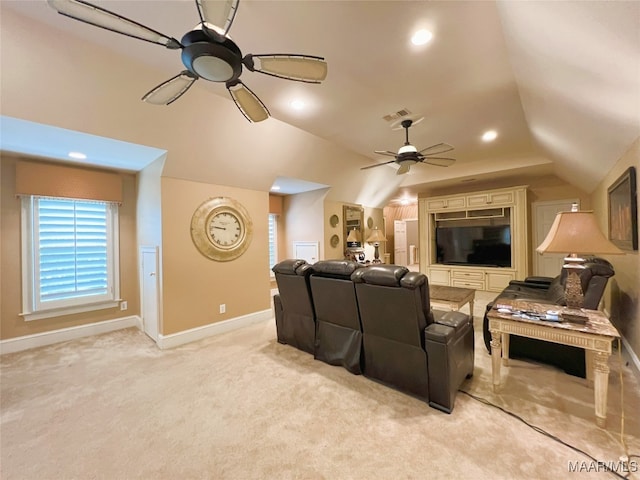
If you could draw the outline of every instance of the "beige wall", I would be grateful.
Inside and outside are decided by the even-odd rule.
[[[166,335],[269,309],[270,305],[270,286],[268,252],[268,222],[269,204],[268,193],[163,177],[162,182],[162,213],[163,235],[162,241],[163,285],[163,319],[162,334]],[[219,262],[208,259],[197,250],[191,238],[190,229],[192,214],[209,197],[225,196],[235,199],[247,209],[253,224],[253,237],[247,251],[237,259],[227,262]],[[219,314],[219,304],[226,304],[226,313]]]
[[[286,258],[294,258],[293,241],[300,241],[319,242],[319,251],[320,259],[324,259],[325,244],[324,225],[323,219],[324,215],[324,203],[328,189],[313,190],[315,191],[286,196],[284,200],[284,216],[285,236],[284,240],[286,247]]]
[[[386,245],[386,251],[390,254],[391,262],[394,262],[394,243],[395,239],[394,230],[394,221],[398,220],[417,219],[418,217],[418,208],[417,203],[412,205],[406,205],[388,206],[384,208],[384,215],[386,226],[386,236],[387,240]]]
[[[120,174],[123,182],[123,202],[119,208],[120,246],[120,283],[121,299],[128,301],[128,311],[122,312],[119,308],[115,308],[26,322],[19,314],[22,310],[21,287],[21,248],[20,201],[15,194],[15,166],[20,157],[3,153],[0,160],[2,173],[1,180],[2,211],[0,216],[1,228],[1,276],[0,339],[7,339],[70,327],[114,319],[129,315],[140,315],[137,263],[136,220],[136,180],[134,174]]]
[[[638,251],[627,251],[625,255],[606,257],[615,267],[615,275],[609,282],[605,296],[605,309],[610,313],[612,321],[626,340],[636,356],[640,358],[640,256]],[[640,174],[640,136],[630,147],[597,187],[592,196],[593,209],[599,221],[600,226],[603,232],[608,232],[608,208],[607,189],[614,182],[631,166],[635,166],[637,174]]]

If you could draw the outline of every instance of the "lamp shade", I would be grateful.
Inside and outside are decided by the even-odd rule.
[[[587,211],[563,212],[558,213],[545,240],[535,249],[541,253],[564,253],[587,254],[623,254],[625,253],[609,241],[601,232],[593,212]]]
[[[366,240],[366,242],[382,242],[386,241],[386,238],[382,232],[377,227],[372,230],[370,235],[369,236]]]
[[[350,230],[347,237],[347,242],[359,242],[359,236],[357,231],[354,227],[354,229]]]

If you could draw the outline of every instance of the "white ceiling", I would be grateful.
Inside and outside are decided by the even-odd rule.
[[[374,150],[397,150],[404,141],[404,131],[393,130],[383,116],[404,109],[426,118],[410,130],[410,141],[419,149],[440,142],[452,143],[457,164],[450,168],[416,165],[403,181],[404,192],[417,191],[425,185],[491,177],[555,172],[558,176],[590,193],[622,154],[640,134],[640,2],[569,1],[565,2],[413,1],[255,1],[243,1],[229,33],[244,53],[302,53],[326,57],[330,74],[322,85],[301,84],[246,71],[241,78],[261,99],[276,118],[380,162],[387,159],[374,154]],[[178,52],[95,28],[59,15],[42,1],[2,1],[4,7],[77,36],[80,41],[97,43],[154,66],[167,74],[159,83],[183,70]],[[197,24],[198,16],[193,0],[93,2],[178,39]],[[424,47],[414,47],[409,42],[412,31],[420,26],[433,31],[434,39]],[[194,88],[205,88],[228,98],[225,86],[199,80]],[[293,112],[288,102],[301,97],[310,108],[302,112]],[[488,129],[497,129],[498,139],[487,145],[479,137]]]

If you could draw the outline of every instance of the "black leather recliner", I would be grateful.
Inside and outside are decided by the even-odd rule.
[[[289,259],[276,264],[272,269],[275,275],[279,293],[274,296],[274,304],[277,338],[279,343],[288,344],[309,353],[314,354],[315,328],[315,316],[309,281],[312,268],[305,260]]]
[[[316,320],[315,351],[315,358],[331,365],[342,366],[352,373],[361,374],[362,333],[354,283],[351,280],[351,274],[364,266],[354,261],[344,260],[324,260],[313,263],[310,283]]]
[[[555,366],[562,369],[569,374],[584,378],[586,374],[585,351],[581,348],[553,343],[547,341],[511,335],[509,349],[509,357],[529,359]],[[491,309],[496,301],[500,298],[529,300],[541,303],[548,303],[562,306],[566,305],[565,292],[565,283],[567,275],[567,270],[563,268],[560,275],[553,278],[549,277],[529,277],[522,281],[513,281],[497,296],[495,300],[487,305],[487,312]],[[585,268],[579,271],[579,276],[584,295],[583,308],[597,310],[608,280],[615,273],[613,267],[607,260],[597,257],[587,257],[584,264]],[[488,326],[488,319],[485,312],[483,324],[483,336],[487,351],[491,351],[490,345],[491,335]]]
[[[423,273],[409,272],[406,267],[391,265],[376,265],[356,270],[351,278],[354,282],[363,330],[364,375],[392,386],[428,401],[429,405],[448,413],[452,411],[457,391],[464,379],[472,375],[474,366],[474,339],[473,324],[469,316],[460,312],[432,311],[430,306],[428,279]]]

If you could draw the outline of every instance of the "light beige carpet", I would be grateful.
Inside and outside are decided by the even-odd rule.
[[[460,393],[453,414],[446,415],[423,402],[365,378],[314,360],[312,356],[276,342],[274,322],[266,322],[171,350],[161,351],[143,334],[134,328],[1,357],[0,475],[2,479],[364,479],[482,479],[616,478],[605,472],[571,473],[571,465],[590,468],[592,460],[525,425],[513,417]],[[503,371],[503,389],[498,395],[491,392],[490,358],[481,341],[481,314],[485,302],[476,302],[476,375],[463,388],[499,405],[603,462],[616,462],[624,452],[620,443],[620,362],[612,356],[607,430],[595,426],[592,391],[580,380],[545,366],[516,361]],[[626,418],[624,435],[631,453],[640,454],[640,429],[637,412],[640,401],[640,388],[628,368],[623,366]]]

